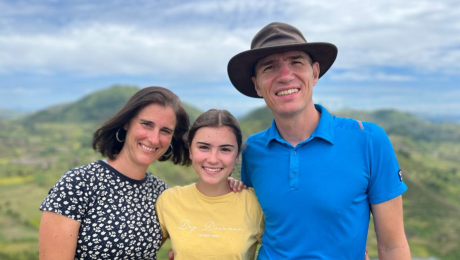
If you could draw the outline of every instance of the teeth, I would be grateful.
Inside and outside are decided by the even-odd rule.
[[[223,168],[211,168],[203,167],[204,169],[208,171],[215,172],[219,171]]]
[[[146,146],[142,144],[141,143],[141,147],[146,150],[149,151],[153,152],[153,151],[157,150],[157,148],[153,148]]]
[[[282,96],[287,95],[298,92],[300,90],[296,89],[291,89],[287,90],[284,90],[277,93],[275,94],[278,96]]]

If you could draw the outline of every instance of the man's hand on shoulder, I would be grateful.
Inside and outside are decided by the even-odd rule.
[[[233,192],[240,192],[244,189],[247,189],[247,186],[241,181],[235,179],[231,177],[228,177],[228,181],[230,189],[232,189]]]

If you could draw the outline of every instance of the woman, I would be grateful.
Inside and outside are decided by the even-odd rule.
[[[233,194],[227,183],[227,179],[238,160],[242,144],[242,135],[237,120],[226,110],[209,110],[198,117],[188,133],[188,141],[192,165],[199,178],[198,182],[184,187],[175,187],[166,191],[161,195],[156,204],[158,216],[163,234],[163,239],[170,238],[176,260],[187,259],[254,259],[257,243],[260,243],[264,225],[263,214],[252,188]]]
[[[39,254],[41,259],[155,259],[162,240],[154,205],[158,197],[167,187],[164,182],[146,171],[149,165],[157,160],[161,161],[170,160],[175,164],[190,165],[189,153],[183,138],[189,127],[189,119],[178,97],[169,90],[159,87],[147,87],[134,94],[120,111],[95,132],[93,139],[93,148],[108,157],[107,161],[96,161],[68,171],[50,191],[40,208],[43,212],[40,226],[39,243]]]

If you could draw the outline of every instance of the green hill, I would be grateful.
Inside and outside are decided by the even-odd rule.
[[[113,86],[113,87],[90,94],[73,103],[59,105],[43,110],[42,110],[23,119],[23,122],[28,124],[50,122],[71,122],[75,123],[80,122],[100,122],[107,119],[119,110],[133,94],[139,90],[139,88],[132,86]]]
[[[368,112],[348,110],[338,112],[336,116],[358,118],[363,121],[376,122],[390,134],[407,136],[416,141],[438,141],[442,142],[447,141],[459,141],[460,137],[459,124],[453,123],[435,123],[423,120],[411,114],[393,110],[379,110],[372,112]]]
[[[26,117],[21,121],[28,125],[40,123],[62,122],[60,123],[102,122],[114,115],[128,100],[131,96],[139,90],[139,88],[134,86],[126,86],[116,85],[109,88],[90,94],[75,102],[67,104],[63,104],[39,111]],[[187,111],[193,120],[199,115],[200,111],[192,106],[184,103],[184,107]]]
[[[73,103],[55,107],[41,111],[23,120],[0,120],[0,259],[37,259],[38,242],[38,229],[41,213],[37,208],[50,188],[67,169],[81,165],[100,158],[91,148],[92,134],[101,122],[115,113],[138,88],[132,87],[115,86],[89,95]],[[404,195],[405,225],[413,257],[436,257],[442,260],[460,259],[460,250],[458,246],[460,239],[460,163],[460,126],[456,124],[437,124],[422,120],[412,115],[392,110],[382,110],[373,112],[353,111],[340,111],[334,114],[378,123],[387,131],[394,146],[409,189]],[[163,163],[155,162],[149,167],[149,171],[165,180],[169,186],[182,185],[196,180],[196,175],[190,167],[179,167],[167,162]],[[272,121],[271,111],[264,107],[250,112],[239,119],[245,137],[269,127]],[[376,256],[376,242],[372,224],[368,242],[371,258]],[[199,110],[189,105],[183,104],[193,121],[200,114]],[[158,260],[166,260],[163,250]]]
[[[0,109],[0,120],[11,119],[16,119],[27,115],[28,113],[29,112],[17,111],[19,110],[4,109]]]

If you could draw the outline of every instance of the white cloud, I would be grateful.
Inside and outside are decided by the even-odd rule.
[[[345,72],[336,72],[328,76],[332,79],[338,81],[343,81],[341,80],[349,81],[347,80],[354,81],[374,81],[391,82],[391,81],[398,82],[402,82],[413,81],[416,79],[412,76],[401,74],[394,74],[383,72],[376,72],[356,70],[349,70]]]
[[[459,71],[460,65],[454,61],[460,48],[460,36],[458,32],[460,25],[460,6],[454,1],[448,1],[436,2],[423,0],[419,1],[412,0],[402,1],[391,0],[366,2],[350,0],[351,1],[335,1],[327,6],[317,7],[309,1],[303,2],[304,8],[298,8],[299,16],[292,24],[298,24],[303,32],[314,41],[329,41],[336,44],[339,49],[339,56],[335,66],[344,69],[365,68],[371,66],[378,67],[401,67],[412,68],[421,72],[436,72]],[[453,53],[455,58],[450,58]],[[300,15],[303,11],[304,15]]]
[[[62,13],[69,15],[76,13],[67,20],[60,15],[53,17],[59,10],[51,3],[26,6],[22,1],[15,5],[3,3],[10,24],[20,24],[19,28],[34,26],[21,20],[22,16],[33,17],[32,21],[41,19],[34,31],[11,31],[7,25],[0,37],[0,71],[6,72],[25,71],[65,71],[95,75],[116,74],[140,75],[147,74],[168,78],[185,76],[209,81],[226,78],[226,66],[229,59],[239,52],[247,49],[254,34],[265,24],[258,21],[259,17],[266,17],[259,20],[273,21],[279,18],[296,26],[312,41],[327,41],[335,43],[339,48],[339,55],[335,67],[353,72],[358,69],[371,68],[376,76],[387,67],[399,67],[408,68],[424,73],[443,73],[458,74],[460,70],[460,36],[457,32],[460,27],[460,7],[453,1],[434,2],[425,0],[363,2],[355,0],[327,2],[319,1],[199,1],[169,4],[138,1],[131,5],[115,2],[102,5],[86,1],[64,5]],[[142,19],[126,17],[137,12]],[[403,74],[392,79],[409,80]],[[22,12],[16,9],[23,6]],[[116,21],[117,13],[121,20]],[[364,80],[361,75],[357,80]],[[148,11],[152,12],[149,18]],[[95,13],[102,10],[106,12]]]
[[[318,100],[339,107],[359,102],[349,100],[355,97],[361,98],[361,104],[371,107],[381,106],[389,103],[409,109],[424,109],[423,99],[431,99],[444,105],[440,109],[456,107],[454,100],[460,98],[460,92],[450,93],[451,98],[438,96],[436,86],[429,88],[426,83],[416,95],[399,87],[375,88],[371,84],[409,84],[429,78],[433,79],[433,85],[453,84],[452,80],[460,77],[460,5],[454,0],[433,1],[423,0],[394,0],[372,1],[345,0],[341,1],[294,0],[274,1],[267,0],[185,1],[116,0],[98,1],[83,0],[62,2],[51,0],[29,1],[25,0],[9,1],[0,0],[0,73],[8,77],[9,81],[0,83],[0,89],[22,86],[22,90],[33,88],[13,81],[16,75],[28,74],[47,79],[42,84],[53,85],[55,89],[74,79],[104,78],[102,88],[111,84],[106,83],[111,76],[124,82],[148,84],[172,86],[189,102],[201,104],[203,109],[214,107],[241,109],[258,106],[264,103],[243,96],[234,90],[228,81],[226,69],[228,60],[235,54],[248,49],[254,34],[269,22],[278,21],[290,23],[299,28],[309,41],[324,41],[336,44],[339,49],[339,56],[332,70],[327,76],[335,84],[353,82],[357,84],[369,83],[369,87],[354,89],[353,96],[342,89],[336,93],[319,91]],[[215,98],[199,99],[207,93]],[[408,96],[407,100],[400,100],[397,96]],[[193,91],[187,88],[190,84],[196,86]],[[94,83],[87,87],[92,90]],[[78,84],[85,85],[89,80]],[[70,74],[73,79],[66,79]]]

